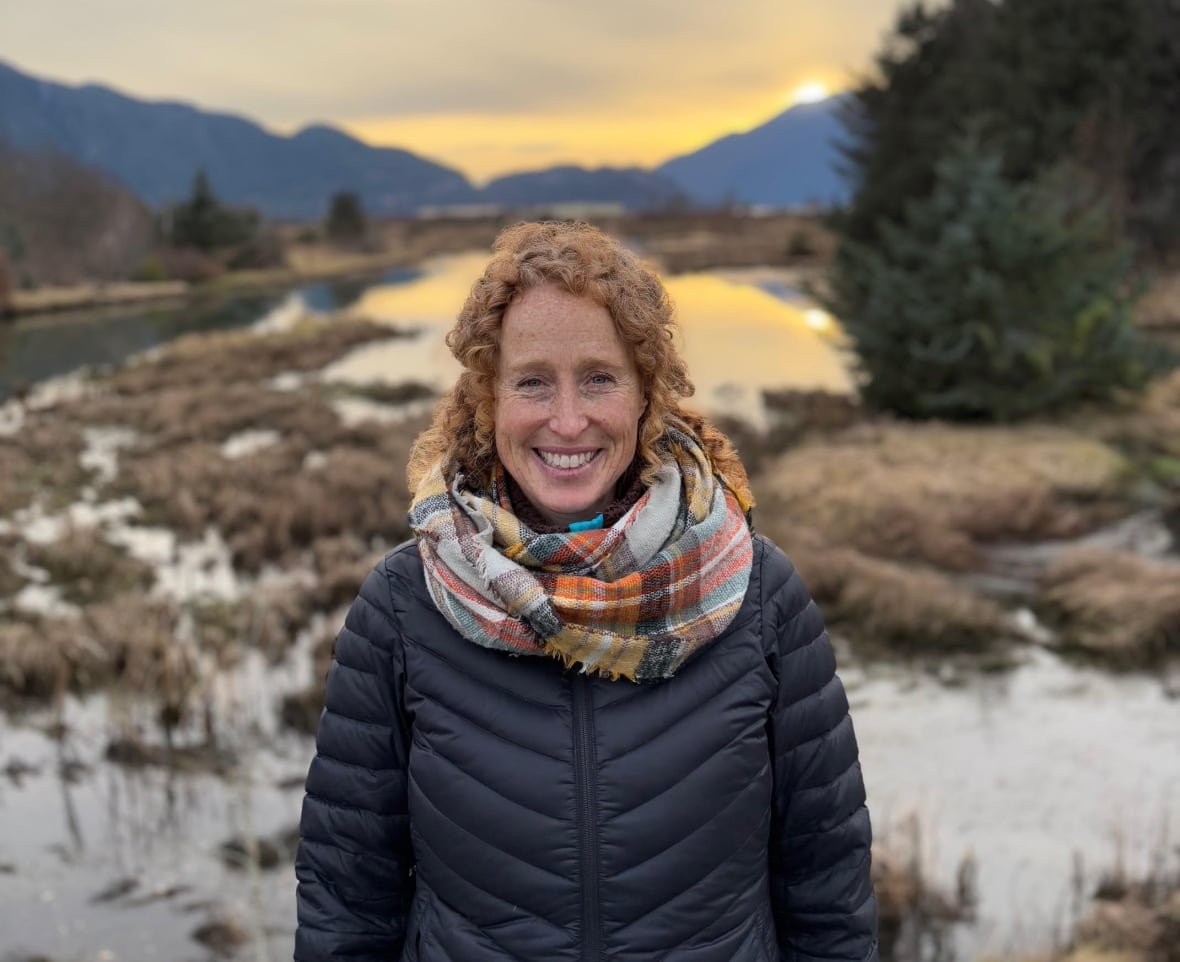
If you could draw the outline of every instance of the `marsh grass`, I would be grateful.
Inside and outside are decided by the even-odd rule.
[[[1058,628],[1062,647],[1078,649],[1122,665],[1154,664],[1166,655],[1180,653],[1180,564],[1153,560],[1125,552],[1079,549],[1065,556],[1042,576],[1038,603],[1047,618]]]
[[[81,465],[79,457],[83,449],[83,437],[77,425],[50,415],[37,413],[32,416],[16,435],[0,437],[0,517],[8,517],[39,500],[47,510],[57,510],[77,500],[83,487],[93,480],[93,472]]]
[[[974,922],[976,909],[976,863],[971,855],[965,855],[960,862],[953,887],[933,878],[927,864],[923,828],[918,818],[910,817],[899,829],[876,841],[872,853],[872,876],[879,910],[879,948],[882,962],[958,962],[953,939],[956,928]]]
[[[153,568],[106,541],[96,530],[85,528],[71,528],[58,540],[47,543],[31,543],[27,549],[27,563],[46,571],[53,584],[60,588],[64,600],[79,606],[90,605],[121,594],[143,592],[150,588],[154,579]]]
[[[248,329],[187,335],[170,342],[163,348],[123,367],[106,379],[105,386],[116,395],[141,396],[172,387],[198,387],[261,382],[281,372],[310,372],[319,370],[363,344],[400,337],[411,336],[413,332],[363,320],[332,319],[331,321],[305,320],[289,330],[262,334]]]
[[[1124,959],[1128,962],[1180,962],[1180,848],[1166,843],[1157,847],[1151,864],[1140,874],[1130,875],[1121,859],[1098,882],[1090,904],[1076,925],[1067,947],[1052,962],[1108,962],[1115,959]]]
[[[860,643],[860,650],[938,655],[955,652],[992,653],[1018,636],[999,605],[970,591],[934,569],[873,557],[851,548],[833,547],[828,535],[802,526],[783,531],[774,539],[788,551],[813,596],[822,607],[829,626]]]
[[[1102,443],[1052,427],[963,428],[934,424],[862,424],[822,441],[810,441],[793,448],[767,466],[757,480],[755,489],[765,507],[791,521],[804,522],[824,533],[833,544],[846,545],[876,557],[928,564],[949,571],[966,571],[980,565],[979,543],[1008,539],[1067,538],[1089,530],[1126,512],[1127,462],[1117,451]]]

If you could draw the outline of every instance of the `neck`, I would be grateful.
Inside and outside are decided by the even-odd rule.
[[[623,516],[642,496],[646,488],[640,477],[639,464],[634,461],[616,483],[614,501],[603,510],[603,527],[609,528]],[[541,513],[527,498],[515,480],[505,471],[507,490],[514,515],[534,532],[540,534],[561,533],[569,531],[568,525],[554,524]]]

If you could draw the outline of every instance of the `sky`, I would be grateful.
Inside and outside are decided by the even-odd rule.
[[[900,6],[899,0],[533,0],[139,0],[4,0],[0,6],[0,60],[41,78],[68,83],[98,82],[144,100],[178,100],[247,117],[278,133],[292,133],[309,123],[328,122],[370,143],[402,147],[455,167],[479,183],[499,174],[566,163],[594,166],[650,166],[768,120],[799,97],[845,88],[867,71]]]

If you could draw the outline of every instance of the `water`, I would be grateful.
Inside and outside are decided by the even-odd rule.
[[[789,387],[847,392],[852,389],[852,379],[838,341],[839,333],[835,321],[804,298],[781,271],[755,269],[704,272],[665,278],[681,325],[680,346],[698,390],[693,401],[708,412],[734,414],[760,425],[766,419],[761,390]],[[477,278],[487,258],[482,254],[443,257],[426,264],[421,275],[407,282],[378,284],[366,290],[348,309],[356,314],[401,327],[414,326],[421,332],[414,340],[371,344],[326,370],[326,379],[394,383],[415,379],[445,390],[460,370],[443,341],[472,282]]]
[[[712,413],[735,413],[757,423],[765,419],[760,390],[788,386],[846,391],[852,387],[833,320],[802,297],[781,271],[749,270],[681,275],[666,280],[683,327],[681,345],[698,388],[696,403]],[[341,310],[394,326],[418,328],[416,338],[368,346],[328,371],[328,378],[396,383],[413,379],[444,389],[453,381],[458,368],[442,340],[487,258],[483,253],[436,258],[417,268],[397,268],[377,280],[316,282],[294,292],[306,309],[316,311]],[[102,368],[183,333],[239,327],[254,323],[285,302],[285,297],[247,298],[178,308],[120,309],[23,320],[0,328],[0,402],[30,384],[84,366]]]
[[[184,306],[118,307],[48,316],[35,316],[8,323],[0,322],[0,403],[38,382],[86,367],[100,369],[117,364],[130,356],[187,333],[245,327],[255,322],[281,300],[275,296],[252,296],[223,301],[198,302]]]
[[[1034,648],[1023,665],[1008,673],[975,676],[954,687],[904,668],[858,666],[845,672],[876,834],[887,841],[911,815],[918,818],[932,876],[953,887],[958,862],[969,852],[979,865],[980,923],[960,939],[966,961],[986,951],[1002,959],[1045,946],[1055,929],[1068,932],[1075,855],[1081,859],[1088,897],[1100,875],[1122,858],[1131,873],[1146,873],[1153,852],[1169,851],[1180,839],[1180,700],[1168,697],[1163,682],[1147,674],[1120,675],[1067,662]]]
[[[1090,884],[1121,855],[1130,869],[1147,868],[1151,851],[1180,823],[1180,701],[1168,699],[1157,680],[1142,675],[1122,676],[1069,664],[1046,652],[1032,651],[1025,663],[1008,674],[976,677],[967,685],[948,686],[913,668],[858,664],[846,656],[844,674],[848,685],[877,835],[888,842],[911,815],[921,820],[928,869],[933,879],[951,883],[960,857],[973,852],[979,866],[980,923],[958,939],[964,962],[990,951],[1002,957],[1047,944],[1057,922],[1067,917],[1074,858],[1080,855]],[[311,738],[277,730],[274,709],[282,692],[308,683],[304,650],[285,667],[275,668],[254,657],[222,680],[220,714],[227,739],[245,755],[244,774],[234,779],[120,767],[102,759],[107,732],[150,723],[150,706],[106,696],[66,700],[62,715],[73,733],[61,744],[44,732],[58,717],[48,710],[20,719],[0,719],[0,765],[15,771],[18,760],[34,772],[0,780],[0,867],[0,947],[92,962],[147,958],[202,958],[190,933],[212,913],[225,910],[250,922],[271,959],[289,957],[294,921],[294,880],[290,864],[252,877],[223,865],[216,850],[228,837],[250,832],[270,838],[296,824],[302,794],[300,782],[314,750]],[[126,896],[97,902],[104,889],[125,878],[139,882]]]

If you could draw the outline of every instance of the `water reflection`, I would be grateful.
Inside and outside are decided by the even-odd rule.
[[[33,317],[10,323],[0,323],[0,403],[36,382],[71,372],[85,366],[99,368],[118,364],[130,356],[187,333],[245,327],[255,322],[282,298],[276,296],[254,296],[212,302],[142,308],[114,307],[99,311],[71,312],[45,317]]]
[[[665,280],[682,326],[681,347],[697,386],[696,404],[711,413],[737,414],[759,424],[766,420],[760,391],[788,386],[846,392],[853,388],[834,320],[810,302],[786,272],[764,269],[678,275]],[[339,310],[399,327],[420,329],[419,337],[364,347],[329,370],[327,379],[393,383],[415,380],[446,389],[459,371],[443,340],[488,256],[481,252],[437,258],[421,266],[396,268],[376,280],[334,280],[311,283],[293,292],[294,303],[302,310],[325,312]],[[275,295],[131,310],[123,307],[28,319],[0,327],[0,402],[40,380],[84,367],[107,367],[181,334],[249,326],[293,298]]]
[[[812,303],[780,272],[759,269],[682,275],[665,279],[681,324],[680,344],[697,388],[695,403],[709,412],[735,414],[759,423],[766,419],[760,391],[788,386],[848,393],[853,386],[834,321]],[[365,346],[324,373],[328,380],[393,383],[409,380],[425,381],[437,388],[448,388],[459,372],[443,340],[473,283],[487,261],[483,253],[440,258],[425,265],[422,275],[409,282],[375,284],[350,307],[351,312],[400,327],[413,326],[422,331],[416,339]]]

